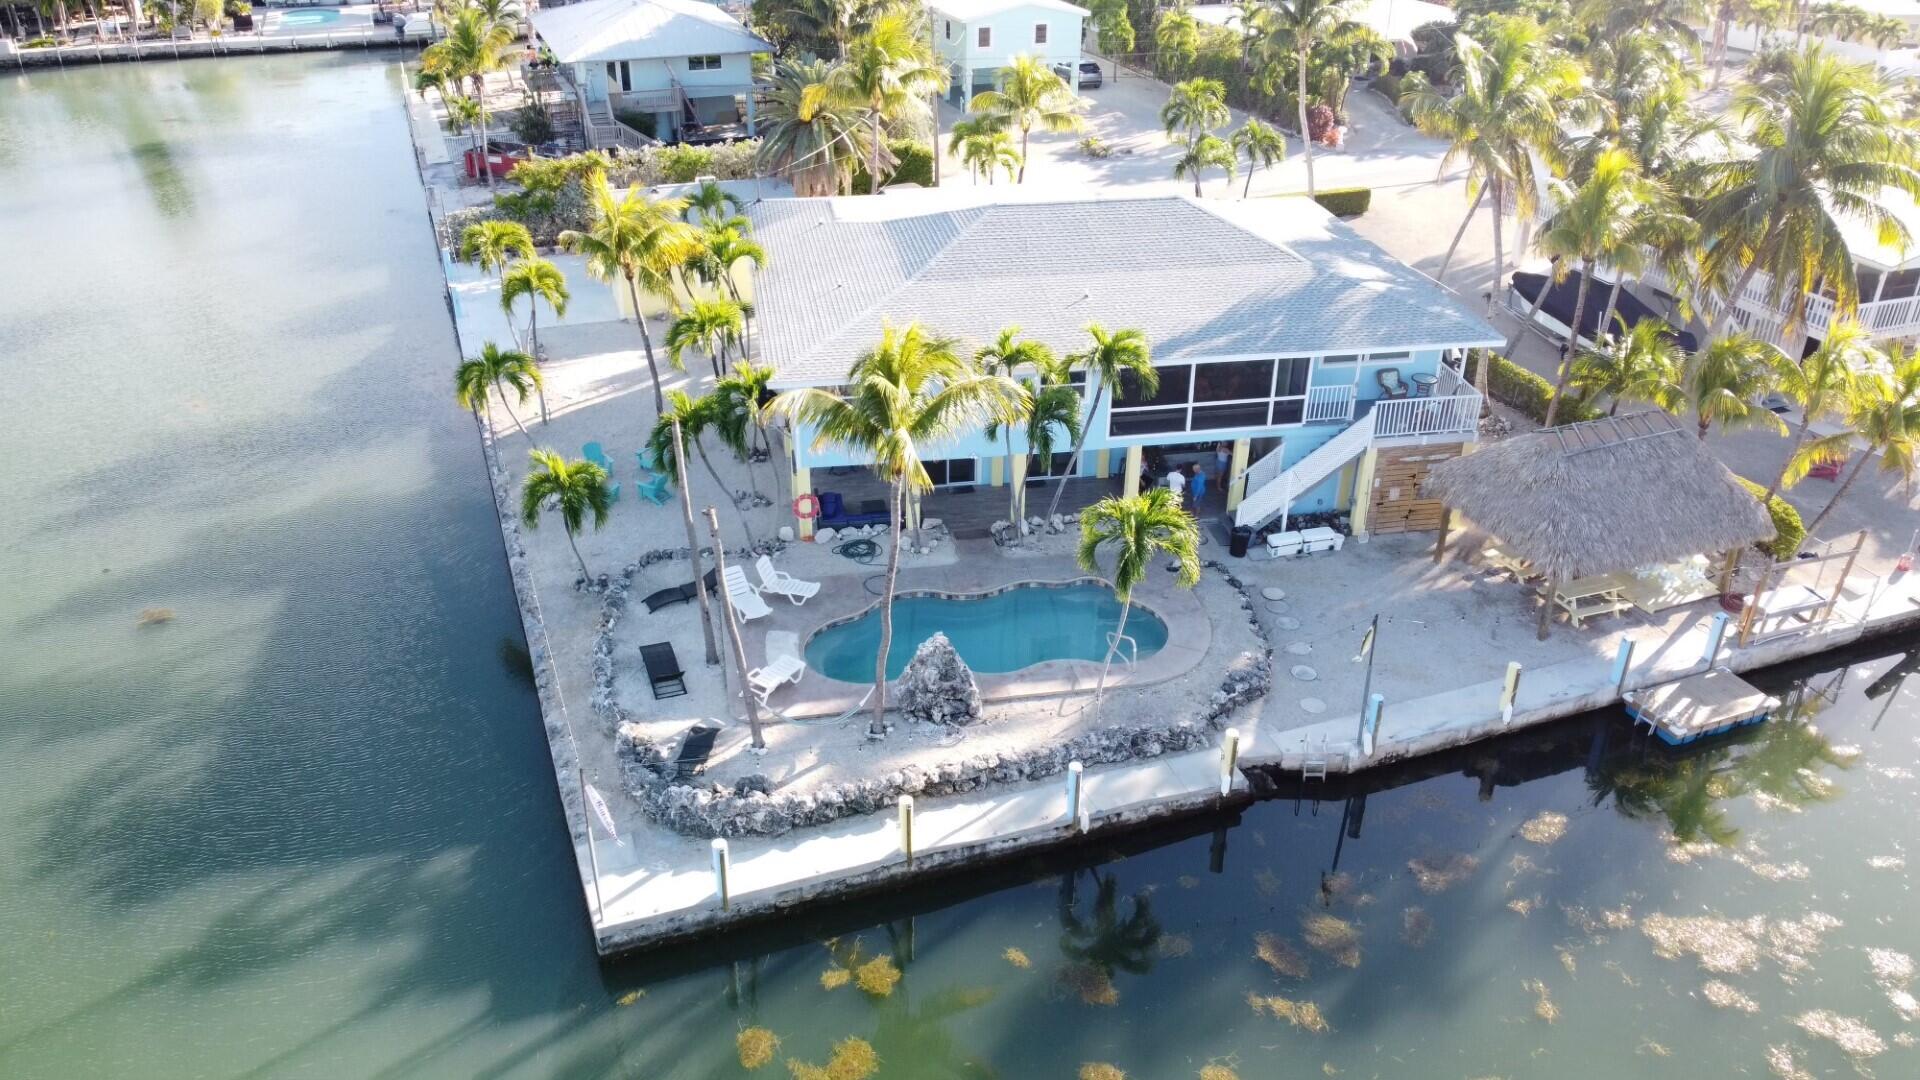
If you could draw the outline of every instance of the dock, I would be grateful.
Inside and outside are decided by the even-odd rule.
[[[1623,695],[1624,707],[1637,723],[1645,723],[1665,744],[1680,745],[1763,721],[1780,705],[1780,700],[1757,689],[1724,666],[1644,689],[1629,691]]]

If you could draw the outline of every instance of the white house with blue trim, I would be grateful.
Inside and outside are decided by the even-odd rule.
[[[894,190],[881,198],[763,199],[749,210],[769,262],[753,276],[760,359],[774,369],[773,388],[836,387],[885,326],[914,322],[959,340],[968,353],[1012,325],[1064,356],[1087,348],[1089,323],[1144,332],[1161,385],[1150,399],[1124,384],[1091,416],[1080,477],[1133,491],[1148,448],[1210,452],[1221,443],[1232,446],[1226,506],[1236,523],[1258,528],[1283,515],[1354,507],[1362,519],[1375,454],[1397,444],[1470,442],[1477,438],[1481,400],[1454,367],[1469,348],[1499,346],[1503,335],[1425,276],[1403,265],[1304,197],[1205,202],[1180,195],[1065,198],[1025,188]],[[921,452],[938,486],[1022,485],[1031,472],[1065,468],[1067,455],[1032,462],[1022,444],[1012,453],[982,431]],[[818,447],[805,429],[795,431],[788,448],[795,492],[815,491],[815,471],[867,464],[834,447]]]

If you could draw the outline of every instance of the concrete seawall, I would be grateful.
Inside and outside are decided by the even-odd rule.
[[[210,39],[140,41],[136,42],[98,41],[90,44],[28,49],[15,46],[0,49],[0,71],[118,63],[351,49],[398,48],[417,51],[439,37],[437,27],[424,26],[417,32],[410,29],[403,37],[388,27],[355,27],[342,30],[293,34],[258,34],[241,32]]]

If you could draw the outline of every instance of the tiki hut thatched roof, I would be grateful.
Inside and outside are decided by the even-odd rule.
[[[1626,570],[1701,554],[1713,555],[1774,537],[1772,522],[1757,498],[1689,432],[1667,413],[1651,412],[1562,426],[1508,439],[1434,466],[1422,489],[1497,537],[1508,554],[1524,559],[1556,582]]]

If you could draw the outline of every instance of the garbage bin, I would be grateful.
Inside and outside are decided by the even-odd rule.
[[[1232,557],[1246,558],[1254,530],[1249,526],[1235,526],[1231,532],[1229,553]]]
[[[1416,374],[1410,377],[1413,385],[1413,397],[1425,398],[1434,396],[1437,382],[1437,376],[1429,374]]]

